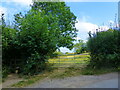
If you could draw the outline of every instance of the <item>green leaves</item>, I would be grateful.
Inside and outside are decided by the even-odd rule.
[[[64,2],[53,2],[55,3],[51,2],[34,2],[33,6],[32,7],[33,10],[42,11],[40,12],[44,11],[45,13],[45,15],[49,15],[50,19],[49,21],[50,23],[48,24],[52,26],[51,30],[52,29],[58,29],[55,31],[57,31],[55,35],[55,37],[58,37],[58,45],[57,43],[58,47],[66,47],[71,48],[73,44],[73,43],[71,42],[75,40],[71,38],[77,37],[76,36],[76,33],[77,31],[75,27],[76,17],[70,10],[70,8],[66,6]],[[57,23],[51,23],[51,21],[54,22],[54,21]],[[72,32],[74,33],[69,33]],[[67,38],[68,37],[70,38]],[[63,42],[65,43],[62,43]]]
[[[83,40],[79,40],[79,42],[74,45],[74,49],[77,54],[79,54],[87,51],[87,47],[86,43],[83,42]]]
[[[119,60],[120,56],[120,50],[119,52],[120,48],[120,44],[119,41],[120,35],[120,31],[115,30],[111,30],[110,28],[110,30],[102,32],[98,32],[96,36],[96,37],[89,38],[89,40],[87,44],[89,48],[89,50],[91,53],[91,62],[92,62],[91,64],[97,67],[118,67],[120,64],[120,58]]]
[[[5,65],[9,66],[10,64],[11,69],[15,70],[15,67],[20,67],[20,72],[26,74],[34,74],[40,72],[46,68],[46,62],[48,57],[60,47],[66,47],[71,48],[73,45],[74,37],[76,37],[76,33],[77,31],[75,27],[75,23],[76,19],[75,15],[71,12],[69,7],[66,6],[64,2],[34,2],[29,11],[24,15],[21,13],[15,15],[14,28],[14,29],[9,28],[5,28],[3,34],[3,42],[4,50],[3,48],[4,60],[4,65]],[[8,61],[8,58],[10,62],[6,62]]]

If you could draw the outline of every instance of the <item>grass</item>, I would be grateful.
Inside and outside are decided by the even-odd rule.
[[[19,88],[27,86],[32,84],[38,81],[43,79],[48,76],[50,76],[48,75],[52,72],[48,72],[46,71],[41,74],[32,76],[24,76],[24,80],[12,85],[12,87],[19,87]]]
[[[53,64],[53,67],[54,69],[50,71],[46,71],[38,75],[27,77],[26,76],[24,80],[17,83],[11,86],[14,87],[24,87],[34,83],[40,80],[42,80],[47,77],[50,78],[62,78],[74,76],[83,75],[96,75],[108,73],[113,72],[117,72],[117,70],[113,68],[109,68],[95,69],[87,67],[85,66],[87,66],[89,62],[89,57],[91,56],[87,55],[77,55],[73,56],[75,57],[73,60],[72,56],[70,57],[69,55],[69,59],[65,58],[60,60],[60,62],[58,58],[54,58],[49,60],[49,63]],[[65,56],[59,56],[62,58]],[[64,68],[59,68],[62,67]]]
[[[107,68],[95,69],[86,67],[86,68],[83,69],[81,73],[83,75],[97,75],[109,73],[113,72],[117,72],[118,70],[115,68]]]
[[[79,69],[77,65],[73,65],[69,67],[64,69],[65,70],[59,70],[54,73],[56,74],[53,74],[49,77],[52,78],[62,78],[74,76],[83,75],[99,75],[113,72],[117,72],[117,69],[113,68],[105,68],[97,69],[89,68],[85,66],[79,67]]]
[[[62,55],[57,57],[56,59],[58,59],[61,58],[59,59],[66,58],[75,58],[73,57],[77,58],[75,57],[83,58],[81,57],[87,58],[85,57],[90,57],[89,53],[83,53],[83,55],[78,54],[80,55],[73,55],[75,54],[71,55],[73,54],[69,55]],[[50,59],[53,60],[55,59]]]
[[[74,76],[80,75],[81,70],[80,72],[81,68],[75,67],[73,65],[71,66],[63,69],[59,69],[55,71],[56,72],[49,77],[52,78],[62,78]]]
[[[32,76],[24,80],[12,85],[12,87],[16,87],[21,88],[32,84],[40,80],[42,80],[47,77],[52,79],[57,78],[62,78],[74,76],[83,75],[98,75],[112,72],[116,72],[116,69],[111,69],[113,68],[109,69],[95,69],[97,70],[91,69],[86,69],[82,68],[84,69],[80,68],[74,67],[71,66],[71,67],[63,69],[60,69],[58,68],[51,72],[46,72],[42,74],[38,75]]]

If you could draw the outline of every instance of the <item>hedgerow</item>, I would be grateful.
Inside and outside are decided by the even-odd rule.
[[[108,67],[114,67],[116,68],[120,66],[120,31],[114,30],[109,29],[108,31],[97,32],[93,37],[90,37],[87,44],[90,52],[91,58],[90,64],[89,65],[95,68]]]

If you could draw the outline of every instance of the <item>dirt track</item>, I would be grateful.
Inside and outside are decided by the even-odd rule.
[[[14,74],[10,74],[9,76],[8,74],[7,80],[6,78],[5,82],[3,82],[1,86],[3,87],[1,88],[6,88],[11,87],[11,85],[23,80],[23,79],[18,77],[18,75]]]

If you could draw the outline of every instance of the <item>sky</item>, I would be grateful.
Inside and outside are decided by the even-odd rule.
[[[81,1],[79,0],[74,0],[74,2],[68,2],[67,0],[66,5],[70,7],[71,12],[73,12],[76,17],[77,15],[77,19],[78,23],[75,24],[77,25],[75,25],[78,30],[78,34],[76,38],[77,40],[81,39],[85,41],[87,41],[88,37],[88,33],[89,31],[94,32],[95,32],[96,29],[100,27],[103,29],[108,29],[110,26],[110,24],[111,22],[113,26],[115,22],[115,14],[118,13],[118,3],[117,1],[113,2],[109,2],[111,0],[107,0],[109,1],[107,2],[93,2],[95,0],[89,0],[92,2],[85,2],[86,1],[88,0],[84,0],[84,2],[82,0]],[[0,5],[0,15],[2,12],[5,13],[5,20],[6,20],[12,25],[11,21],[13,21],[14,15],[15,14],[20,12],[25,13],[30,9],[30,4],[32,4],[32,0],[2,0],[1,4]],[[65,53],[66,52],[72,52],[75,50],[70,51],[69,49],[65,48],[61,48],[61,51]],[[116,15],[116,19],[118,18]],[[102,0],[104,1],[106,0]],[[112,0],[113,1],[115,0]]]

